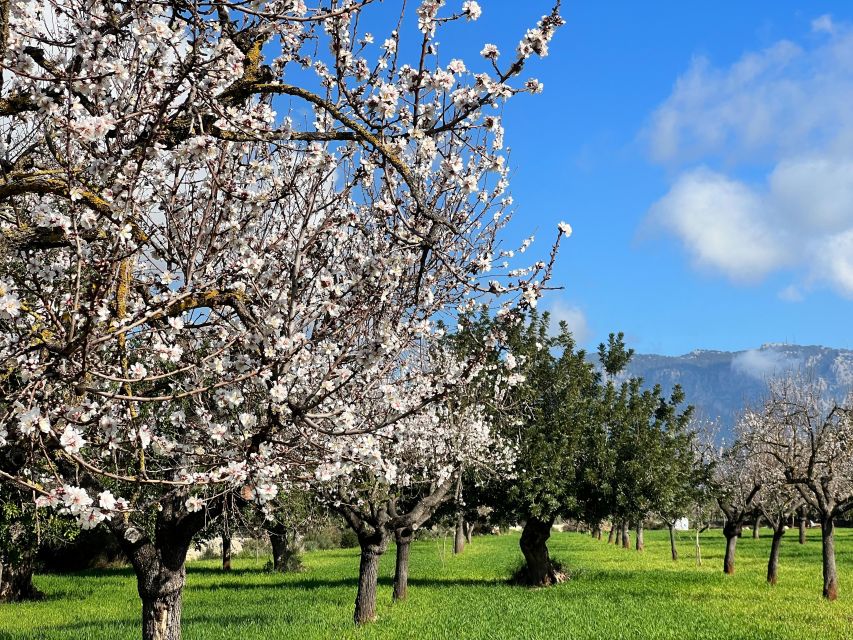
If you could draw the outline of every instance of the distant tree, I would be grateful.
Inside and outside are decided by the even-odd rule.
[[[778,461],[786,482],[794,486],[805,503],[818,515],[821,524],[823,577],[823,596],[829,600],[838,599],[838,578],[836,566],[834,532],[836,519],[853,509],[853,449],[849,446],[853,439],[853,416],[850,397],[845,404],[840,404],[827,397],[823,385],[807,375],[798,374],[770,381],[768,395],[760,414],[753,416],[751,427],[754,447],[772,456]]]
[[[735,556],[737,541],[742,532],[745,520],[757,509],[756,499],[764,480],[760,467],[752,457],[750,449],[744,442],[736,441],[733,445],[721,451],[715,465],[712,481],[716,500],[725,517],[723,532],[726,539],[726,547],[723,570],[727,574],[733,574],[735,570]]]

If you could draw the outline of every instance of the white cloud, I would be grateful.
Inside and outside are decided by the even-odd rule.
[[[579,345],[583,345],[587,343],[592,336],[585,313],[580,307],[571,305],[561,300],[556,300],[550,306],[549,311],[551,315],[551,323],[552,331],[557,332],[560,321],[565,321],[575,340]]]
[[[747,375],[762,381],[796,369],[802,364],[799,360],[784,353],[770,348],[744,351],[734,356],[731,363],[731,367],[733,371]]]
[[[811,26],[813,32],[821,32],[832,33],[834,29],[833,20],[829,14],[824,14],[813,20]]]
[[[697,265],[717,271],[738,282],[755,282],[780,269],[791,269],[800,282],[796,290],[827,283],[843,294],[853,297],[853,108],[853,31],[846,25],[835,25],[829,16],[822,16],[813,22],[813,30],[826,35],[818,45],[808,50],[784,40],[762,51],[749,53],[727,68],[715,68],[706,58],[695,58],[687,72],[677,80],[672,93],[653,115],[645,133],[653,159],[677,171],[670,190],[650,209],[650,219],[679,238]],[[755,177],[755,167],[765,167],[764,176]],[[707,169],[707,165],[722,165],[726,171]]]
[[[667,195],[656,203],[651,210],[652,221],[660,224],[679,237],[698,265],[720,270],[734,280],[751,281],[759,279],[785,262],[785,254],[769,220],[765,219],[763,199],[744,184],[704,168],[681,174]]]

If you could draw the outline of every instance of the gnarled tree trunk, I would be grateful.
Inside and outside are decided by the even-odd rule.
[[[644,551],[645,547],[644,542],[644,524],[642,520],[638,520],[636,527],[636,540],[635,547],[637,551]]]
[[[774,527],[767,573],[767,582],[774,586],[777,582],[779,555],[781,540],[785,532],[783,521],[784,520],[780,519],[778,526]]]
[[[833,601],[837,599],[838,595],[838,582],[836,566],[834,540],[834,517],[823,517],[821,523],[822,547],[823,583],[823,596],[828,600]]]
[[[33,585],[33,564],[31,554],[28,554],[15,563],[0,560],[0,602],[15,602],[27,600],[37,600],[43,598],[43,594]]]
[[[361,532],[358,537],[361,550],[358,587],[355,604],[354,620],[356,624],[362,624],[374,621],[376,617],[376,595],[378,578],[379,560],[387,548],[388,536],[385,530],[381,526],[378,530]]]
[[[408,572],[409,565],[410,545],[413,537],[413,531],[408,528],[395,530],[396,556],[395,573],[393,587],[393,601],[399,601],[407,599]]]
[[[530,586],[548,586],[561,581],[561,577],[551,561],[547,546],[554,520],[542,520],[535,518],[529,518],[526,522],[520,538],[520,547],[525,559],[522,578],[523,582]]]
[[[671,556],[673,561],[678,561],[678,554],[676,545],[676,541],[674,525],[668,522],[668,527],[670,543],[671,547]]]
[[[726,539],[726,547],[724,559],[724,573],[731,575],[735,573],[735,555],[737,540],[742,532],[742,524],[727,520],[723,528],[723,532]]]
[[[223,571],[230,571],[232,568],[231,561],[232,557],[231,546],[231,537],[229,533],[223,531],[221,538],[222,538],[222,567]]]

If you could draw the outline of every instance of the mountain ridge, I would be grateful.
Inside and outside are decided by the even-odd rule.
[[[679,356],[669,356],[653,354],[635,354],[623,375],[642,377],[647,387],[659,383],[667,394],[675,384],[681,384],[686,396],[686,402],[695,406],[699,415],[719,421],[724,436],[730,435],[740,411],[749,404],[758,402],[764,396],[767,379],[791,372],[802,371],[813,375],[825,384],[829,395],[840,400],[853,388],[853,350],[813,345],[797,345],[785,343],[766,343],[757,348],[738,351],[727,351],[698,349]]]

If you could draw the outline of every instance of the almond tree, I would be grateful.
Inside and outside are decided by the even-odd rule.
[[[824,386],[820,381],[805,375],[794,375],[771,381],[764,406],[753,417],[751,425],[755,447],[776,460],[786,481],[794,487],[808,507],[818,515],[821,525],[823,577],[823,596],[829,600],[837,600],[838,590],[834,535],[835,521],[853,508],[853,456],[849,444],[853,438],[853,422],[849,400],[844,404],[840,404],[828,397]]]
[[[402,29],[377,46],[357,27],[371,0],[334,2],[309,11],[300,0],[273,0],[255,3],[167,2],[102,3],[85,0],[47,0],[41,3],[2,1],[0,127],[4,143],[0,174],[0,399],[0,431],[25,455],[22,464],[0,475],[86,527],[104,523],[117,535],[137,574],[144,638],[178,639],[186,553],[193,537],[219,515],[231,491],[264,505],[335,450],[338,439],[360,433],[359,410],[380,401],[392,409],[374,429],[389,429],[443,399],[458,378],[412,365],[410,354],[433,338],[437,317],[487,296],[498,305],[534,305],[550,274],[551,261],[513,270],[499,254],[498,235],[511,213],[499,105],[519,92],[539,92],[539,82],[518,79],[529,57],[543,56],[560,19],[555,10],[524,35],[513,58],[504,65],[494,44],[483,48],[484,63],[438,65],[436,31],[447,22],[474,20],[481,8],[470,0],[444,17],[440,1],[425,1],[417,8],[420,51],[414,66],[400,60]],[[291,114],[308,108],[308,123]]]
[[[744,523],[757,507],[756,498],[765,480],[759,466],[752,457],[750,449],[744,442],[737,441],[732,445],[719,452],[713,471],[712,483],[714,496],[725,517],[723,532],[726,539],[726,547],[723,570],[727,574],[733,574],[735,570],[735,556],[737,541],[741,534]]]
[[[317,488],[326,495],[332,507],[342,515],[358,537],[361,553],[354,619],[359,624],[374,620],[376,615],[376,591],[379,561],[393,535],[397,544],[397,560],[394,589],[395,600],[405,599],[407,594],[409,547],[415,533],[450,495],[462,470],[480,465],[494,465],[505,469],[513,454],[493,433],[480,407],[472,406],[460,411],[455,407],[445,406],[412,417],[401,423],[395,431],[376,430],[364,435],[354,435],[338,441],[339,459],[317,467]]]

